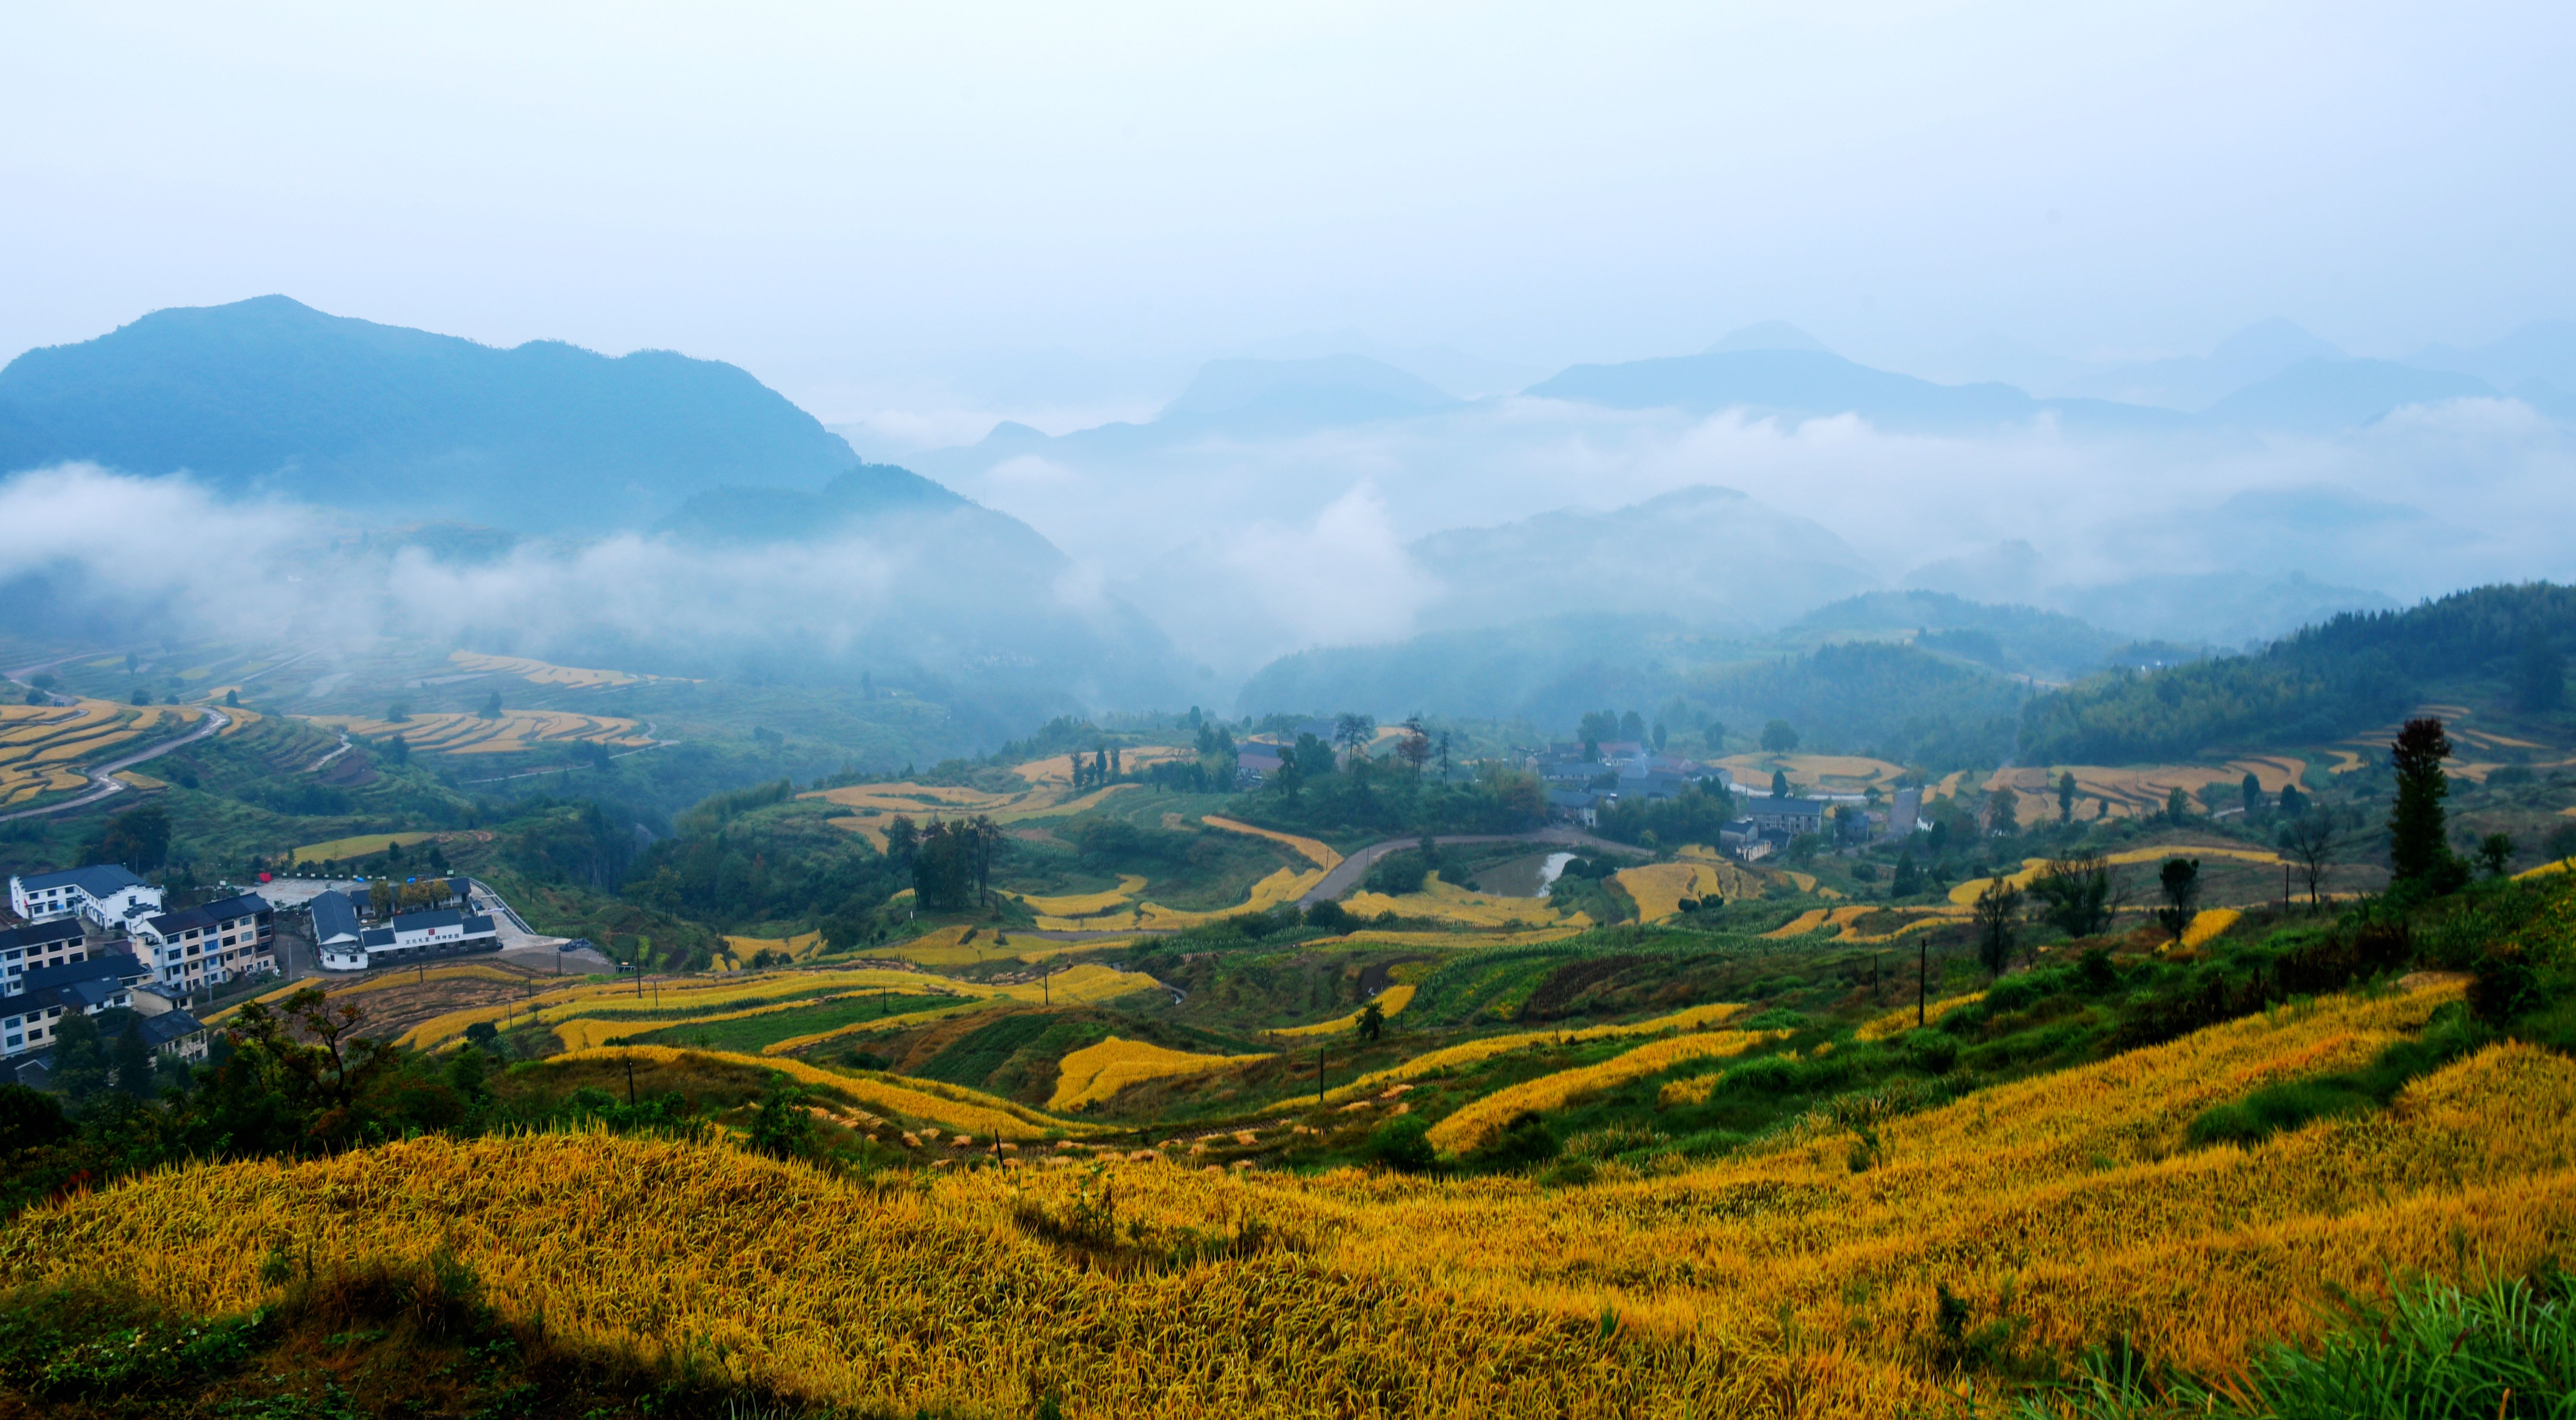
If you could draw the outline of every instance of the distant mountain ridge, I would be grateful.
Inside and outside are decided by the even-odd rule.
[[[325,314],[281,295],[218,306],[159,310],[92,341],[27,351],[0,370],[0,473],[77,460],[153,476],[185,470],[229,492],[266,491],[346,509],[491,523],[533,532],[576,532],[648,524],[700,491],[727,484],[819,485],[859,463],[845,441],[736,366],[655,350],[613,358],[556,341],[538,341],[503,350],[456,337]]]

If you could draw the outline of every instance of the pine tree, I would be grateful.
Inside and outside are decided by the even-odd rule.
[[[2253,771],[2247,771],[2241,783],[2241,790],[2244,812],[2249,819],[2260,811],[2262,797],[2262,790],[2259,779]]]
[[[2440,763],[2454,751],[2438,717],[2408,720],[2391,746],[2391,762],[2397,778],[2396,795],[2388,822],[2392,882],[2422,882],[2437,886],[2455,870],[2446,834],[2447,777]]]
[[[2060,810],[2061,824],[2071,823],[2072,811],[2078,789],[2076,780],[2070,769],[2062,772],[2057,785],[2057,794]]]

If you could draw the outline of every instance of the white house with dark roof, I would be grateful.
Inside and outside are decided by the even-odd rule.
[[[134,936],[140,955],[159,981],[193,991],[252,974],[276,971],[273,908],[255,893],[243,895],[148,918],[137,925]]]
[[[424,959],[499,950],[501,943],[495,922],[489,915],[468,914],[452,908],[397,914],[380,926],[364,928],[358,934],[358,952],[354,954],[341,947],[337,960],[325,955],[322,965],[339,970],[361,969]]]
[[[163,908],[163,893],[119,865],[92,865],[74,869],[11,877],[11,910],[24,920],[42,921],[65,917],[83,918],[109,930],[130,930],[134,922]]]
[[[15,995],[23,989],[24,973],[84,960],[89,954],[84,923],[76,917],[63,917],[0,931],[0,995]]]

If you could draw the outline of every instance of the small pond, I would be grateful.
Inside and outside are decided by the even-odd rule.
[[[1487,868],[1475,876],[1473,885],[1481,892],[1495,896],[1523,898],[1542,898],[1548,896],[1552,884],[1576,855],[1569,852],[1524,854]]]

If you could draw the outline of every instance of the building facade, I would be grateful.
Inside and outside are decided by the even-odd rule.
[[[93,865],[74,869],[11,878],[11,910],[31,923],[69,917],[87,920],[108,931],[130,931],[134,923],[163,908],[163,893],[119,865]]]
[[[255,893],[146,918],[134,930],[137,950],[158,981],[187,990],[198,990],[262,972],[275,973],[274,909]]]
[[[23,990],[24,973],[84,960],[90,955],[84,923],[76,917],[61,917],[0,931],[0,996],[14,995]]]

